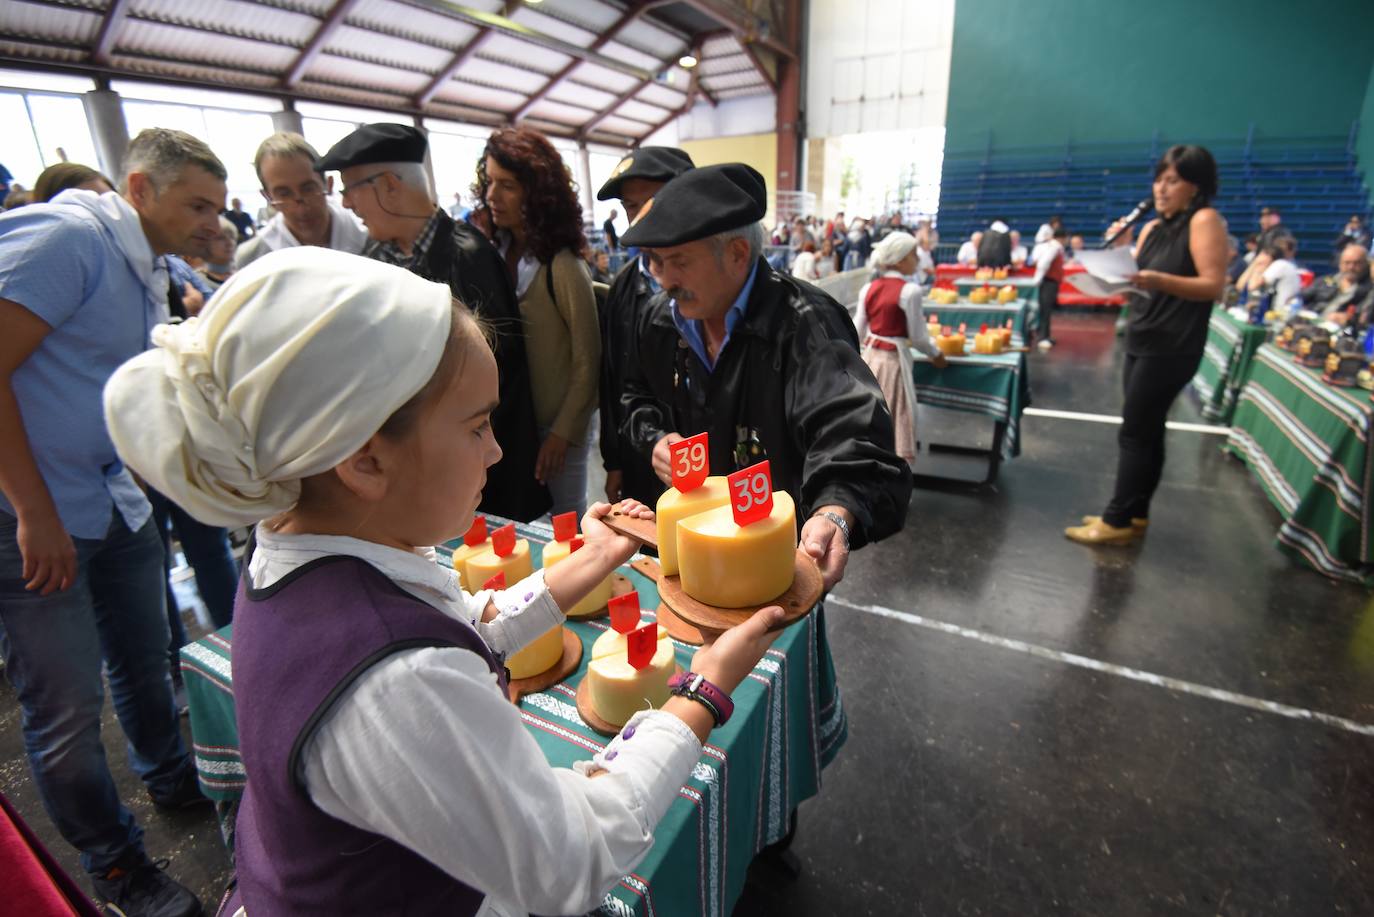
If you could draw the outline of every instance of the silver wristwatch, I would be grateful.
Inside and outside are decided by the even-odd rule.
[[[844,538],[844,545],[846,550],[849,549],[851,541],[851,534],[849,526],[843,517],[836,513],[829,511],[823,511],[813,514],[816,516],[825,518],[833,522],[840,530]]]

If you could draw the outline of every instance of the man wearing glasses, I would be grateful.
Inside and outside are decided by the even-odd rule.
[[[333,178],[326,179],[317,152],[300,134],[281,132],[268,137],[258,148],[254,161],[264,197],[277,212],[257,235],[239,245],[234,264],[239,269],[271,251],[302,245],[316,245],[360,255],[368,240],[367,232],[351,214],[329,198]]]

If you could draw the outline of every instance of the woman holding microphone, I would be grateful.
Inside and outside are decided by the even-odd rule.
[[[1224,218],[1209,204],[1218,187],[1216,163],[1208,150],[1200,146],[1176,145],[1165,152],[1155,167],[1153,198],[1158,217],[1142,227],[1136,249],[1140,271],[1129,280],[1146,295],[1132,302],[1125,339],[1122,422],[1118,435],[1118,462],[1114,494],[1101,516],[1083,516],[1083,524],[1065,529],[1067,538],[1085,544],[1127,544],[1142,536],[1148,524],[1151,499],[1159,483],[1164,465],[1167,413],[1178,395],[1196,372],[1203,353],[1212,304],[1221,297],[1226,282],[1227,232]],[[1119,237],[1116,244],[1130,244],[1133,234],[1129,229]]]

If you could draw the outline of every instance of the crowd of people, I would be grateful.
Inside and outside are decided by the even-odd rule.
[[[517,912],[585,912],[640,858],[717,720],[692,690],[643,715],[578,772],[550,769],[504,694],[502,659],[563,619],[563,612],[638,547],[601,523],[611,509],[642,516],[668,482],[670,445],[709,430],[711,470],[720,475],[768,459],[774,484],[797,504],[800,541],[831,588],[843,577],[849,553],[902,527],[913,481],[884,398],[843,306],[766,259],[766,179],[744,163],[696,168],[683,150],[645,146],[627,156],[597,196],[623,206],[632,225],[615,241],[631,257],[615,275],[589,248],[576,187],[550,140],[528,127],[494,130],[474,167],[473,210],[458,218],[438,203],[425,167],[427,138],[415,127],[366,124],[321,154],[295,133],[264,138],[253,162],[270,215],[245,221],[241,200],[226,206],[226,168],[203,142],[178,130],[148,129],[132,139],[115,180],[81,166],[52,167],[39,178],[44,199],[0,216],[0,553],[5,670],[16,689],[33,782],[59,833],[77,850],[99,904],[121,914],[198,914],[201,904],[145,850],[142,828],[116,791],[99,736],[104,669],[136,773],[159,808],[205,805],[178,722],[174,656],[187,639],[168,577],[173,532],[185,552],[214,625],[235,622],[234,691],[248,786],[238,820],[235,900],[252,913],[292,912],[327,901],[381,911],[396,886],[423,900],[493,902]],[[582,512],[585,547],[564,563],[503,590],[466,594],[426,548],[462,535],[477,511],[523,521],[558,512]],[[770,608],[697,653],[692,668],[726,697],[758,660],[781,611]],[[607,500],[586,505],[593,411],[598,410]],[[825,762],[844,740],[843,708],[834,697],[827,709]],[[369,848],[369,870],[328,869],[342,850]],[[566,867],[533,883],[525,865],[556,858]],[[228,532],[254,526],[240,569]]]

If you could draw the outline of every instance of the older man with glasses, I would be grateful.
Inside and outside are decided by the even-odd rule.
[[[360,255],[368,240],[367,232],[353,216],[330,198],[333,178],[327,178],[320,166],[320,156],[300,134],[281,132],[268,137],[258,148],[254,162],[265,199],[277,212],[256,236],[239,245],[234,264],[240,269],[268,252],[300,245],[314,245]]]

